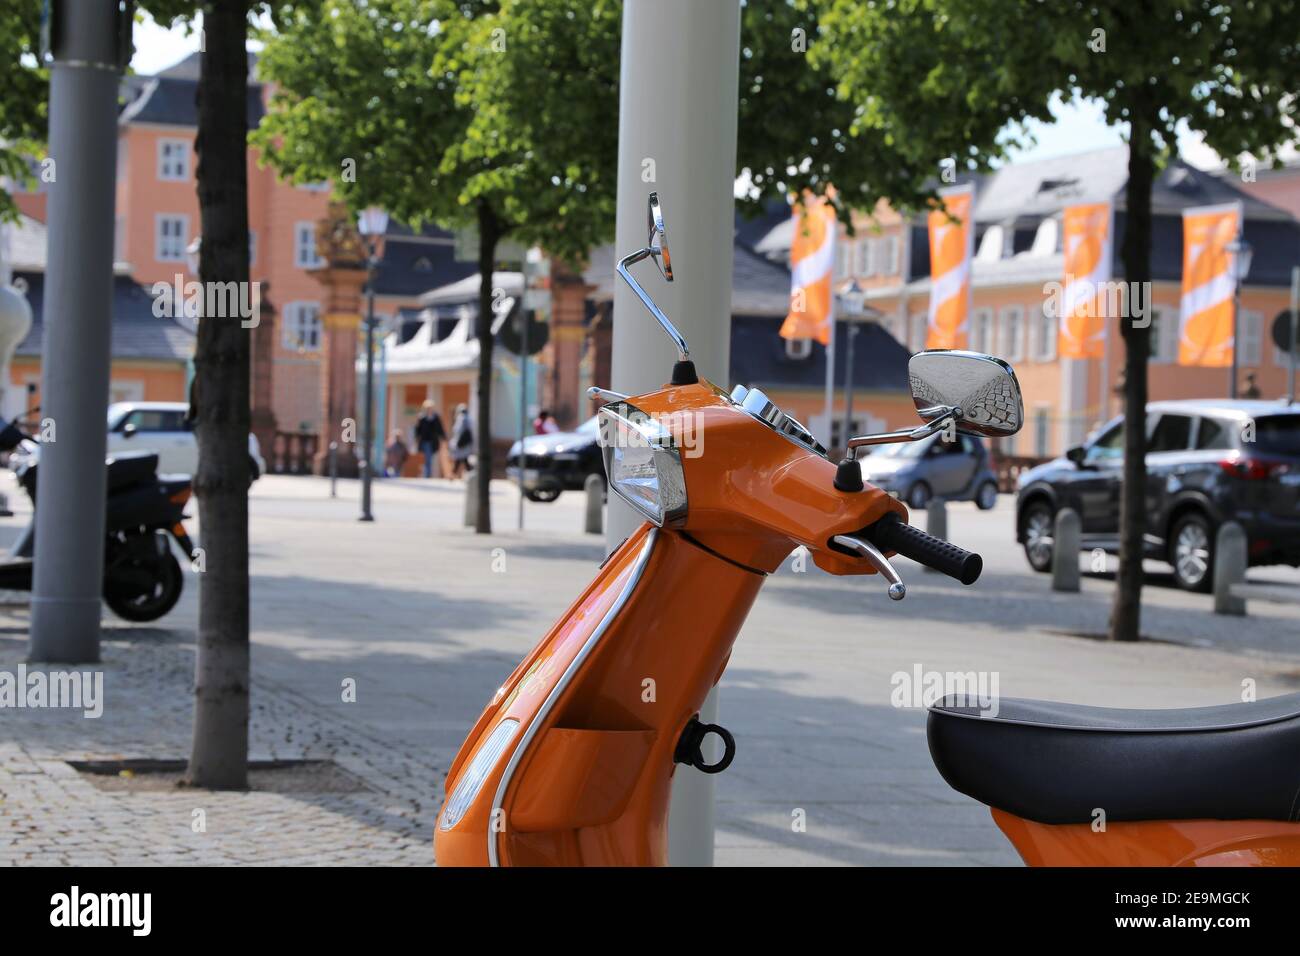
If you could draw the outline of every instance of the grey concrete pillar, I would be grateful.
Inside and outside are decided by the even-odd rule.
[[[53,436],[42,446],[37,483],[36,542],[29,655],[35,661],[72,663],[98,661],[106,510],[106,414],[110,369],[118,87],[121,67],[119,3],[55,3],[49,106],[49,147],[53,176],[48,187],[48,259],[43,310],[42,383],[42,420],[52,422]]]
[[[476,527],[477,505],[475,474],[475,470],[467,470],[465,477],[465,492],[463,518],[463,526],[468,527]]]
[[[1232,594],[1232,587],[1245,583],[1248,563],[1248,545],[1246,533],[1240,524],[1229,520],[1221,525],[1216,534],[1214,549],[1213,588],[1215,614],[1243,616],[1247,614],[1246,599]]]
[[[586,479],[584,484],[586,497],[584,524],[584,532],[592,534],[601,534],[603,530],[603,524],[605,493],[605,482],[602,476],[598,474],[591,474]]]
[[[1071,508],[1063,508],[1056,513],[1052,559],[1052,589],[1056,591],[1069,592],[1079,592],[1081,588],[1079,562],[1079,555],[1081,544],[1081,522],[1079,514]]]
[[[939,497],[932,497],[926,506],[926,533],[948,541],[946,505],[946,501]],[[935,570],[927,566],[922,566],[927,573]]]
[[[643,247],[647,241],[646,202],[650,190],[660,193],[676,281],[665,284],[648,262],[634,267],[649,293],[687,339],[699,376],[729,388],[730,315],[733,255],[740,32],[740,0],[624,0],[621,55],[616,253],[621,256]],[[632,395],[662,387],[670,377],[676,349],[625,283],[615,280],[611,388]],[[713,857],[713,777],[682,765],[673,776],[669,832],[669,860],[672,865],[711,865]],[[611,494],[606,519],[606,545],[611,550],[641,522],[632,509]],[[716,703],[716,687],[701,712],[705,721]]]

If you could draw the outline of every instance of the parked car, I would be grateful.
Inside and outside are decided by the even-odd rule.
[[[1168,561],[1180,588],[1207,591],[1212,583],[1217,528],[1227,519],[1240,523],[1248,536],[1248,560],[1252,566],[1273,564],[1300,565],[1300,407],[1261,401],[1193,400],[1150,403],[1146,415],[1146,557]],[[1031,566],[1042,573],[1051,569],[1056,512],[1067,506],[1081,515],[1083,549],[1118,552],[1124,423],[1122,416],[1107,423],[1080,446],[1021,475],[1017,495],[1017,537]]]
[[[998,492],[996,475],[992,468],[989,454],[979,438],[960,434],[957,441],[945,442],[941,432],[929,437],[915,442],[877,446],[877,450],[859,459],[863,479],[898,497],[914,509],[922,509],[935,496],[954,501],[974,500],[980,509],[989,510],[995,506]]]
[[[197,470],[198,454],[196,437],[186,422],[188,404],[184,402],[120,402],[111,404],[107,411],[107,453],[148,451],[158,454],[158,473],[163,474],[181,474],[194,475]],[[250,480],[255,480],[267,469],[256,436],[249,433]],[[27,440],[10,460],[12,467],[24,460],[33,460],[39,456],[39,444]]]
[[[571,432],[560,432],[527,436],[524,440],[523,485],[524,493],[531,501],[552,502],[565,490],[581,490],[589,474],[605,474],[598,439],[597,417],[593,416]],[[516,481],[520,480],[520,442],[516,441],[507,454],[507,476]]]

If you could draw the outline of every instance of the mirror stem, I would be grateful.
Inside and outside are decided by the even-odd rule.
[[[677,347],[680,360],[685,361],[690,357],[686,340],[648,294],[632,276],[627,267],[656,254],[652,248],[646,247],[619,260],[616,266],[616,271],[632,289],[642,303],[656,319]]]
[[[950,423],[960,418],[961,410],[955,407],[950,407],[939,416],[926,424],[915,428],[850,438],[847,444],[847,451],[851,457],[856,457],[855,450],[860,447],[884,444],[918,441],[946,428]]]

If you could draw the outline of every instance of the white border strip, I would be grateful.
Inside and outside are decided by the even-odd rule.
[[[658,529],[651,527],[626,585],[554,686],[521,736],[507,764],[494,797],[488,823],[488,850],[489,866],[499,867],[497,832],[493,828],[496,812],[501,809],[505,794],[520,761],[540,726],[559,698],[626,603],[640,580],[656,539]]]

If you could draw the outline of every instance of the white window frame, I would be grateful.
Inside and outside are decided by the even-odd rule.
[[[892,276],[897,275],[900,270],[901,248],[901,237],[898,235],[892,235],[886,238],[887,248],[886,274]]]
[[[282,344],[284,348],[295,351],[315,352],[320,350],[324,331],[321,313],[321,304],[317,301],[292,301],[284,306],[282,317]]]
[[[1150,364],[1170,364],[1178,362],[1178,352],[1180,315],[1178,306],[1151,304],[1151,319],[1152,323],[1149,334]]]
[[[916,352],[923,351],[928,334],[928,313],[924,312],[911,314],[908,321],[908,333],[909,339],[907,344],[911,351]]]
[[[789,338],[785,339],[785,352],[787,357],[794,360],[802,360],[808,358],[812,352],[812,339],[807,337],[801,337],[799,338]]]
[[[249,264],[250,268],[256,264],[257,254],[257,232],[251,229],[249,231]]]
[[[849,277],[853,262],[854,242],[837,235],[834,248],[834,255],[833,278],[838,280]]]
[[[856,242],[854,246],[854,258],[853,271],[856,276],[867,276],[871,274],[871,248],[869,240],[864,239]]]
[[[1009,362],[1017,362],[1022,360],[1024,351],[1025,315],[1023,307],[1019,305],[1008,305],[1001,308],[999,312],[998,323],[997,346],[998,350],[995,354]]]
[[[294,264],[296,268],[309,270],[319,268],[325,263],[319,253],[316,242],[316,223],[308,220],[294,222]],[[308,245],[307,239],[311,240]]]
[[[189,231],[189,216],[185,214],[171,213],[156,213],[155,218],[155,261],[162,262],[185,262]],[[179,224],[179,237],[164,236],[164,223]],[[178,244],[174,256],[166,246],[167,241],[175,238]]]
[[[994,311],[986,306],[974,309],[971,314],[968,339],[970,351],[988,353],[993,351],[993,340],[995,336],[995,327]]]
[[[1262,367],[1263,361],[1264,315],[1257,311],[1242,310],[1238,331],[1240,335],[1238,363],[1239,367]]]
[[[1041,362],[1053,362],[1057,355],[1058,318],[1050,314],[1045,304],[1040,304],[1026,312],[1033,315],[1032,346],[1034,360]]]
[[[159,181],[170,182],[188,182],[190,178],[190,166],[191,144],[187,139],[167,137],[157,140],[157,177]],[[169,156],[169,151],[176,147],[180,149],[180,159],[174,152]]]

